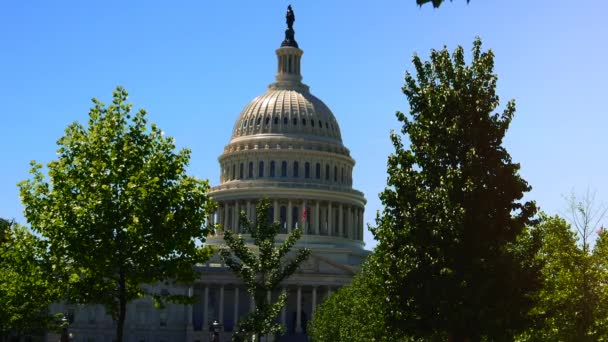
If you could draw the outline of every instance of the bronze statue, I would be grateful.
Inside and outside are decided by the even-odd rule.
[[[293,11],[291,5],[288,5],[288,7],[286,15],[286,22],[289,30],[293,28],[293,24],[295,20],[295,16]]]
[[[292,9],[291,5],[289,5],[287,9],[286,18],[287,28],[285,31],[285,38],[281,45],[283,47],[289,46],[290,47],[294,47],[298,48],[298,45],[295,39],[295,32],[293,29],[293,24],[295,21],[295,15]]]

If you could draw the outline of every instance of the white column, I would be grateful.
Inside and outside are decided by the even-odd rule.
[[[278,200],[276,198],[273,203],[273,223],[279,221],[279,212],[280,212],[278,204]]]
[[[328,224],[328,234],[329,236],[333,236],[333,224],[332,207],[331,202],[328,202],[328,216],[327,220]]]
[[[287,298],[283,307],[281,311],[281,324],[284,325],[286,324],[286,310],[288,303],[288,298]],[[286,287],[284,287],[283,290],[284,293],[288,293]]]
[[[357,229],[356,225],[353,220],[352,211],[352,207],[349,206],[347,209],[347,216],[349,227],[351,227],[351,228],[353,232],[353,238],[357,239],[356,238],[357,234]]]
[[[312,308],[311,313],[314,313],[316,308],[317,302],[317,287],[315,286],[313,286],[312,291]]]
[[[296,326],[296,333],[300,333],[302,332],[301,319],[301,297],[302,295],[301,286],[298,286],[297,291],[297,297]]]
[[[204,308],[203,315],[203,322],[202,329],[205,330],[208,324],[208,302],[209,292],[209,288],[206,284],[204,289],[203,306],[203,310]]]
[[[228,227],[229,217],[229,206],[227,202],[224,202],[224,208],[223,222],[223,227],[224,229],[228,229],[231,227]]]
[[[240,219],[239,205],[238,201],[236,201],[234,207],[234,214],[235,218],[233,222],[233,231],[238,233],[240,230],[239,217]]]
[[[291,233],[292,227],[292,202],[290,199],[288,202],[287,215],[287,219],[288,233]]]
[[[234,324],[235,326],[238,322],[239,316],[239,288],[237,287],[235,287],[234,302]]]
[[[343,203],[339,204],[339,211],[338,224],[338,228],[339,236],[342,237],[344,236],[343,217]]]
[[[314,231],[315,235],[319,235],[319,225],[320,219],[319,214],[320,216],[319,204],[319,200],[315,201],[314,223]]]
[[[223,284],[220,288],[219,309],[219,313],[218,322],[223,324],[224,302],[224,288]]]
[[[247,216],[250,221],[253,221],[251,211],[251,201],[247,201],[246,204]]]
[[[187,325],[189,330],[191,330],[193,325],[193,304],[189,304],[191,305],[188,305],[187,315]],[[193,288],[191,285],[189,288],[188,286],[187,293],[188,297],[191,298],[193,297]]]

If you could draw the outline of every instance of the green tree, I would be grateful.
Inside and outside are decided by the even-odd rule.
[[[282,227],[279,222],[271,223],[269,216],[270,203],[268,199],[262,199],[257,206],[257,219],[255,223],[250,222],[245,213],[241,211],[239,223],[251,236],[255,247],[251,248],[247,246],[244,238],[228,230],[224,231],[224,239],[227,246],[219,250],[221,257],[234,274],[241,279],[248,292],[253,298],[255,309],[243,319],[238,322],[239,332],[234,335],[234,339],[241,340],[253,336],[257,342],[262,335],[282,333],[284,327],[274,321],[285,304],[287,297],[287,293],[282,293],[274,303],[268,300],[267,294],[279,288],[280,283],[294,273],[302,262],[307,259],[311,252],[308,248],[299,249],[292,258],[287,257],[291,250],[301,236],[302,232],[300,228],[295,229],[284,241],[277,243],[276,236]]]
[[[43,174],[41,164],[32,162],[31,178],[20,183],[20,194],[25,207],[25,216],[34,231],[47,240],[52,257],[64,260],[65,279],[69,284],[69,300],[81,303],[102,304],[117,322],[116,340],[122,342],[127,303],[146,294],[151,295],[157,300],[184,301],[186,296],[173,295],[163,296],[148,291],[145,285],[163,281],[192,281],[196,276],[193,266],[209,257],[210,249],[200,247],[208,232],[206,218],[214,206],[208,197],[209,183],[186,175],[191,152],[186,148],[176,152],[173,138],[168,137],[155,125],[148,126],[144,109],[131,115],[132,104],[127,103],[127,91],[120,86],[113,93],[112,105],[106,106],[95,98],[89,114],[88,128],[76,122],[68,126],[63,137],[59,139],[58,159],[47,164],[48,180]]]
[[[366,260],[359,271],[355,276],[352,283],[339,289],[315,309],[314,314],[307,331],[312,341],[356,341],[413,341],[413,339],[399,336],[394,330],[389,329],[387,320],[391,315],[382,299],[386,297],[386,292],[378,275],[380,274],[379,265],[373,253]]]
[[[376,252],[381,263],[381,279],[388,293],[386,304],[391,315],[390,326],[406,335],[426,338],[446,334],[452,341],[503,340],[529,325],[527,314],[533,305],[533,295],[541,285],[540,264],[535,257],[540,246],[540,237],[536,230],[527,228],[536,212],[535,202],[519,202],[530,187],[518,174],[519,165],[513,162],[501,143],[515,112],[515,102],[509,101],[502,114],[494,113],[500,101],[495,91],[497,76],[493,73],[494,56],[491,51],[482,51],[482,42],[477,38],[473,44],[471,65],[466,65],[462,47],[457,47],[451,56],[446,47],[440,51],[431,50],[430,61],[423,62],[417,55],[413,59],[417,77],[406,73],[403,91],[410,104],[410,116],[397,112],[397,119],[404,124],[400,132],[410,137],[409,149],[403,143],[400,134],[393,132],[390,136],[396,151],[388,158],[388,186],[380,196],[385,209],[377,218],[377,226],[371,230],[378,241]]]
[[[600,228],[593,250],[591,237],[592,231],[586,223],[574,228],[564,219],[558,216],[550,217],[542,214],[539,228],[542,232],[543,241],[539,256],[544,265],[542,272],[544,285],[538,295],[537,303],[531,313],[537,323],[518,337],[519,341],[608,341],[608,309],[608,236]],[[581,220],[573,220],[574,224],[585,222],[594,222],[589,217],[593,211],[588,210],[593,206],[579,205],[588,201],[571,201],[582,211],[575,211]]]
[[[432,3],[433,7],[436,8],[440,7],[444,0],[416,0],[417,5],[421,6],[427,3]],[[467,3],[471,2],[469,1],[471,0],[467,0]]]
[[[46,243],[31,233],[27,228],[0,218],[0,338],[17,337],[28,335],[42,335],[49,329],[53,330],[58,328],[61,313],[52,313],[47,309],[51,303],[60,298],[61,289],[54,275],[53,262],[46,256],[47,248]]]

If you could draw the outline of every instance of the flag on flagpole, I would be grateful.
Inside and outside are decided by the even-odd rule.
[[[305,222],[306,222],[307,218],[307,209],[305,206],[303,210],[302,221]]]

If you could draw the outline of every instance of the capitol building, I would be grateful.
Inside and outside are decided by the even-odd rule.
[[[312,253],[295,274],[285,280],[278,292],[269,294],[274,301],[283,290],[288,293],[287,305],[276,319],[288,328],[281,341],[300,341],[306,333],[306,325],[312,316],[316,306],[340,287],[349,284],[367,255],[363,242],[365,197],[362,192],[352,189],[352,175],[355,161],[342,141],[339,123],[329,107],[310,92],[308,85],[302,83],[301,64],[303,53],[296,41],[292,25],[295,18],[289,8],[284,41],[276,51],[277,69],[275,80],[266,91],[247,104],[236,119],[230,139],[219,157],[220,175],[219,184],[211,189],[211,197],[218,203],[217,210],[210,219],[224,229],[239,233],[251,244],[251,240],[238,224],[239,213],[244,212],[253,223],[256,216],[256,204],[262,198],[268,198],[271,205],[270,216],[283,227],[276,240],[284,240],[295,227],[303,228],[303,235],[294,249],[308,247]],[[222,341],[229,341],[239,319],[253,309],[253,301],[241,283],[222,262],[218,255],[203,265],[197,265],[201,272],[199,280],[192,284],[156,284],[155,290],[194,296],[197,301],[192,305],[169,304],[163,310],[154,308],[150,298],[142,298],[129,303],[125,325],[125,342],[139,342],[210,341],[209,324],[216,320],[223,325]],[[112,342],[116,325],[101,306],[70,306],[71,330],[76,341],[91,342]],[[208,245],[221,246],[223,242],[221,231],[207,239]],[[47,336],[47,340],[55,341],[57,336]]]

